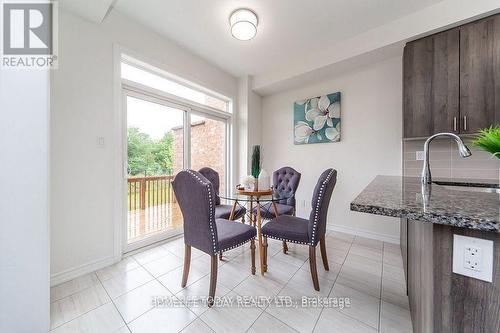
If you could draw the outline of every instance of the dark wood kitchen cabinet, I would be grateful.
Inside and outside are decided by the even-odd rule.
[[[483,333],[500,332],[500,233],[494,232],[468,229],[464,228],[430,223],[416,220],[407,220],[408,245],[408,260],[407,281],[408,295],[414,333]],[[453,273],[453,249],[454,235],[459,235],[490,240],[494,242],[493,282],[488,282]]]
[[[460,27],[460,115],[461,133],[468,134],[474,133],[483,128],[500,123],[500,15],[496,15]]]
[[[403,266],[404,270],[405,278],[407,278],[408,264],[408,220],[405,218],[401,218],[400,221],[400,247],[403,260]]]
[[[480,129],[500,124],[500,14],[498,14],[446,31],[407,43],[404,50],[403,61],[403,110],[404,138],[426,137],[441,132],[453,132],[459,134],[474,134]]]
[[[404,138],[419,137],[426,137],[439,132],[458,131],[459,99],[459,42],[460,38],[459,29],[453,29],[408,43],[404,50],[403,63],[404,71],[403,92],[404,124]]]

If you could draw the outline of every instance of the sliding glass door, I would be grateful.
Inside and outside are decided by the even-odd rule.
[[[125,238],[125,252],[183,233],[182,215],[173,191],[172,182],[177,173],[186,168],[198,169],[207,166],[216,170],[220,176],[220,191],[224,192],[227,187],[227,120],[193,110],[187,105],[177,104],[159,96],[154,97],[146,92],[124,89],[123,100],[126,118],[126,137],[124,162],[126,166],[126,199],[127,215]]]
[[[190,139],[190,167],[196,171],[203,167],[209,167],[217,171],[219,175],[220,186],[219,193],[225,193],[227,180],[226,164],[227,130],[226,121],[223,119],[195,114],[191,114]]]
[[[126,196],[127,213],[126,242],[128,249],[140,247],[162,239],[182,232],[182,216],[172,188],[172,181],[176,173],[183,169],[185,164],[184,133],[184,124],[187,118],[187,109],[181,107],[162,100],[138,93],[126,92],[124,99],[127,123],[126,144],[127,187]]]

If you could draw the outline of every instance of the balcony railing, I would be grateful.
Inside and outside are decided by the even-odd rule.
[[[166,175],[164,176],[132,177],[128,179],[128,210],[131,211],[139,209],[143,210],[149,207],[170,203],[176,203],[176,201],[172,187],[172,181],[174,177],[173,175]]]

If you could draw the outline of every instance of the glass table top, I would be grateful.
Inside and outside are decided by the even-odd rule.
[[[273,191],[272,194],[261,195],[255,196],[257,195],[246,194],[238,192],[234,192],[227,195],[223,194],[219,195],[221,199],[237,201],[249,201],[270,202],[274,202],[279,201],[293,197],[293,192],[277,191]]]

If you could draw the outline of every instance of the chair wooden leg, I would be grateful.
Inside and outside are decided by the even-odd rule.
[[[320,290],[319,285],[317,270],[316,259],[316,247],[314,246],[309,246],[309,259],[311,275],[313,282],[314,288],[317,292],[318,291]]]
[[[325,240],[325,236],[323,235],[320,239],[320,250],[323,264],[326,271],[329,271],[328,259],[327,257]]]
[[[191,246],[186,244],[185,245],[184,264],[183,271],[183,275],[181,285],[182,289],[183,288],[186,286],[188,278],[190,268],[191,252]]]
[[[241,218],[241,222],[245,224],[245,214],[243,214],[243,216]]]
[[[209,292],[208,305],[209,307],[213,306],[214,302],[215,293],[217,281],[217,277],[218,263],[217,256],[216,254],[211,256],[211,264],[210,283]]]
[[[285,254],[287,254],[288,249],[286,241],[284,241],[282,242],[283,252]]]
[[[252,275],[255,275],[256,270],[255,261],[255,247],[256,249],[255,243],[255,239],[252,239],[250,244],[251,254],[251,265],[252,263],[251,269]]]
[[[264,261],[264,272],[267,272],[267,258],[268,244],[267,237],[264,236],[263,239],[263,243]]]

